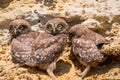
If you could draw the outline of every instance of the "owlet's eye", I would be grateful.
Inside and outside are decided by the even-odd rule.
[[[10,26],[10,30],[13,30],[14,29],[13,26]]]
[[[63,27],[63,25],[62,24],[58,24],[57,27],[58,29],[62,29]]]
[[[50,25],[47,25],[47,29],[52,30],[52,28],[53,30],[52,25],[48,24]]]
[[[24,26],[22,25],[18,28],[21,30],[25,29],[24,28]]]

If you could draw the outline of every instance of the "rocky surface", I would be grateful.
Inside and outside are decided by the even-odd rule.
[[[104,51],[104,54],[109,55],[113,55],[119,57],[120,55],[120,4],[120,0],[1,0],[0,3],[0,80],[50,80],[49,76],[45,73],[47,72],[42,71],[37,68],[33,68],[25,66],[26,67],[15,67],[18,65],[11,61],[11,57],[9,53],[10,44],[9,46],[7,43],[10,39],[8,31],[8,26],[10,22],[11,21],[18,18],[22,18],[25,19],[31,23],[32,27],[33,30],[38,31],[44,30],[44,24],[50,19],[56,17],[60,17],[64,19],[69,23],[70,27],[75,24],[77,24],[81,23],[91,29],[103,35],[110,43],[104,45],[102,50]],[[81,80],[81,77],[76,75],[76,70],[81,69],[81,65],[76,61],[71,61],[67,55],[63,56],[65,57],[60,58],[57,65],[57,69],[55,70],[55,74],[56,74],[59,80]],[[108,63],[107,61],[100,66],[100,68],[93,69],[88,75],[89,76],[84,79],[99,79],[97,80],[104,79],[120,79],[120,64],[119,60],[117,61],[112,60],[112,61]],[[65,53],[70,53],[68,49],[67,52],[65,50]]]

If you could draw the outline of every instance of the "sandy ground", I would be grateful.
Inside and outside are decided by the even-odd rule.
[[[9,53],[10,45],[6,44],[10,38],[8,32],[8,26],[9,22],[13,20],[19,15],[23,15],[24,19],[28,20],[31,24],[33,27],[33,29],[38,30],[38,27],[35,27],[40,25],[39,20],[42,25],[49,19],[55,17],[61,17],[65,19],[71,25],[75,24],[80,23],[85,20],[84,24],[88,27],[91,28],[96,31],[97,31],[101,34],[109,39],[113,39],[113,41],[110,47],[108,46],[110,45],[106,45],[107,49],[105,48],[108,55],[115,55],[113,54],[120,56],[120,47],[119,49],[120,43],[120,0],[90,0],[92,1],[86,0],[0,0],[0,80],[52,80],[47,74],[46,72],[41,70],[37,67],[33,68],[26,66],[18,66],[17,68],[17,64],[12,62],[11,57]],[[88,75],[83,79],[86,80],[120,80],[120,60],[114,60],[110,58],[110,59],[99,65],[99,67],[91,69],[91,70]],[[66,51],[63,51],[67,54],[61,57],[58,62],[56,70],[54,72],[55,74],[58,78],[58,80],[82,80],[82,78],[76,74],[76,71],[80,70],[84,67],[81,66],[77,60],[73,61],[66,55],[70,53],[70,50]],[[111,53],[109,53],[109,50],[111,50]],[[39,15],[36,14],[39,13]]]
[[[37,67],[33,68],[26,66],[18,66],[17,68],[17,64],[12,62],[11,57],[11,55],[9,53],[9,45],[7,45],[7,41],[5,40],[9,40],[9,35],[3,35],[6,34],[8,34],[8,31],[3,29],[4,30],[0,30],[1,34],[0,38],[4,40],[5,41],[0,43],[1,44],[0,59],[0,80],[52,80],[47,74],[46,72],[41,70],[38,68]],[[99,66],[99,67],[92,69],[91,70],[87,76],[87,77],[83,78],[86,80],[99,80],[104,79],[104,80],[108,79],[112,80],[116,80],[120,79],[120,61],[114,60],[108,59],[110,60],[108,60],[100,65]],[[77,60],[73,61],[69,59],[68,55],[67,54],[70,54],[69,53],[69,49],[68,51],[64,51],[66,54],[66,55],[65,55],[58,60],[60,61],[58,61],[56,70],[54,72],[56,76],[57,76],[59,80],[82,80],[82,78],[76,74],[76,71],[81,70],[82,67]],[[8,37],[6,38],[5,36],[6,36]]]

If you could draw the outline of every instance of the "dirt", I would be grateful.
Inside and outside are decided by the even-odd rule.
[[[22,0],[1,0],[0,3],[0,54],[0,80],[52,80],[45,71],[41,70],[37,67],[31,68],[33,67],[23,66],[18,66],[18,64],[17,63],[13,63],[10,53],[10,46],[8,42],[10,38],[8,31],[8,26],[9,22],[13,20],[19,15],[23,15],[22,17],[30,22],[33,28],[37,31],[40,26],[42,24],[43,25],[47,20],[52,18],[55,17],[61,17],[63,18],[71,25],[77,24],[83,22],[83,24],[87,26],[89,28],[91,28],[97,32],[97,31],[108,39],[112,39],[114,41],[109,45],[105,45],[103,50],[106,52],[106,55],[114,55],[119,56],[120,54],[119,45],[120,47],[120,27],[119,29],[120,23],[120,0],[105,0],[107,1],[101,0],[90,0],[92,1],[86,0],[50,0]],[[110,57],[110,58],[101,64],[97,67],[92,69],[84,79],[85,80],[119,80],[120,78],[120,60],[117,60]],[[80,77],[76,73],[79,69],[80,71],[85,67],[81,66],[77,60],[71,60],[68,55],[70,52],[70,50],[68,50],[63,52],[67,53],[66,54],[58,60],[57,67],[55,71],[54,72],[58,79],[59,80],[84,80]],[[33,11],[37,11],[38,14],[39,12],[39,17],[35,12]],[[39,24],[38,22],[42,23],[41,24]],[[77,3],[79,2],[80,4]]]
[[[0,54],[0,80],[52,80],[45,71],[43,71],[36,67],[34,68],[26,66],[18,66],[18,64],[17,63],[13,63],[9,50],[10,49],[10,45],[7,45],[7,41],[3,42],[1,42],[2,46],[2,48]],[[113,80],[113,79],[116,80],[120,79],[120,61],[118,60],[112,60],[110,59],[108,60],[97,67],[92,69],[91,70],[88,75],[83,79],[86,80],[99,80],[104,79],[104,80],[108,79]],[[66,55],[65,55],[58,60],[57,67],[55,71],[54,72],[55,74],[58,78],[58,80],[82,80],[82,78],[76,74],[76,70],[77,71],[82,69],[82,67],[77,60],[72,61],[68,56],[67,54],[68,54],[71,52],[68,50],[69,51],[65,52]],[[3,34],[8,34],[8,32],[7,30],[2,30],[1,37],[3,37],[4,40],[9,40],[9,36],[10,35],[7,35],[8,38],[4,37],[5,35]]]

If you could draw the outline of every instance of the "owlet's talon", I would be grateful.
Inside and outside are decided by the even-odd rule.
[[[86,75],[87,74],[80,71],[77,71],[76,74],[82,78],[84,78]]]
[[[81,70],[77,70],[76,73],[78,76],[81,76],[81,72],[82,74]]]

